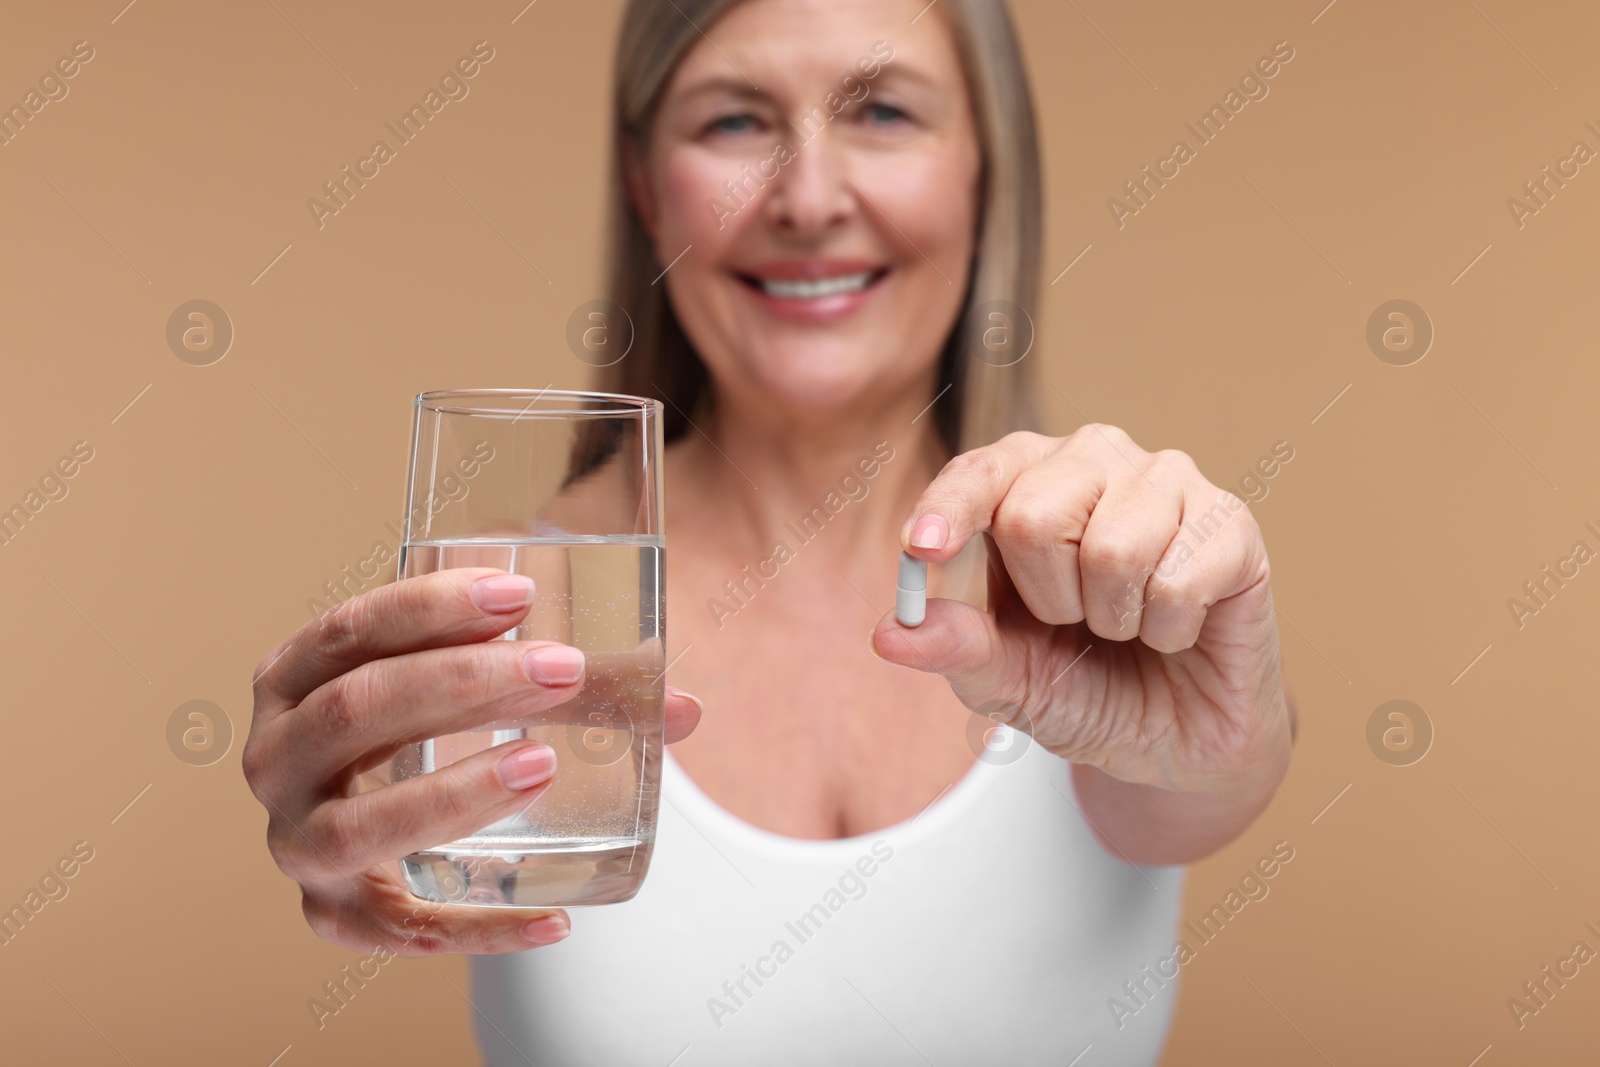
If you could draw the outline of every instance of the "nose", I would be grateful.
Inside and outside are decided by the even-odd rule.
[[[782,167],[766,204],[768,222],[798,236],[816,235],[847,221],[858,211],[855,193],[848,180],[846,151],[826,127],[814,132],[807,141],[802,134],[791,141],[792,159]]]

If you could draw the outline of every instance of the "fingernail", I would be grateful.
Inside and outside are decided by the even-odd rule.
[[[503,574],[490,576],[479,579],[470,586],[469,593],[474,603],[482,610],[490,612],[506,612],[522,608],[530,604],[534,594],[535,585],[532,579],[526,576],[514,574]]]
[[[521,749],[502,759],[497,767],[497,773],[503,784],[510,790],[524,790],[547,780],[553,775],[556,763],[556,755],[551,747],[544,745],[536,745]]]
[[[944,547],[948,538],[948,524],[944,518],[936,514],[931,514],[923,517],[913,529],[910,542],[913,547],[938,550]]]
[[[704,709],[703,701],[695,695],[675,686],[669,684],[665,686],[665,695],[668,697],[677,697],[689,700],[703,713]]]
[[[875,629],[868,633],[868,644],[869,650],[873,656],[881,660],[885,659],[877,652],[875,645]]]
[[[549,686],[570,684],[578,680],[583,671],[584,657],[581,651],[570,646],[558,645],[546,645],[531,650],[524,657],[525,666],[532,679],[541,684]]]
[[[570,932],[570,923],[564,915],[554,914],[530,921],[522,927],[522,935],[525,940],[541,945],[555,943],[565,938]]]

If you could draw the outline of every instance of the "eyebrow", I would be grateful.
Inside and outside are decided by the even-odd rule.
[[[724,76],[714,76],[695,82],[677,95],[681,98],[691,98],[712,93],[723,93],[744,99],[767,100],[771,95],[753,86],[747,81]]]
[[[944,88],[947,84],[912,66],[894,66],[884,63],[876,76],[865,80],[875,83],[882,81],[909,81],[927,88]],[[852,71],[852,77],[865,78],[858,72]]]
[[[679,99],[692,99],[699,96],[720,93],[746,100],[771,102],[771,94],[752,85],[749,81],[724,75],[714,75],[693,83],[678,94]],[[869,78],[853,67],[843,72],[838,80],[842,82],[847,77],[872,84],[906,82],[929,89],[945,88],[945,83],[912,66],[881,63],[879,73]]]

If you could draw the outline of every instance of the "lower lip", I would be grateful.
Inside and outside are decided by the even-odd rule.
[[[887,272],[861,290],[811,299],[799,299],[774,296],[737,278],[735,283],[774,316],[788,321],[811,324],[831,324],[842,320],[854,314],[872,298],[889,278]]]

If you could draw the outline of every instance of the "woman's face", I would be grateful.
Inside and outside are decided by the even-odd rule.
[[[886,400],[926,384],[960,308],[973,250],[981,156],[963,70],[948,25],[924,0],[745,0],[716,22],[681,62],[666,90],[644,154],[629,166],[630,189],[653,238],[674,310],[725,399],[764,411],[823,412]]]

